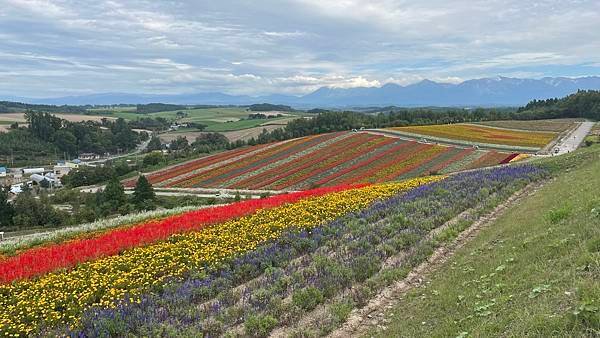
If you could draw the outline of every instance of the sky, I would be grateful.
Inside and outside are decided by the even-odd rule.
[[[135,0],[114,1],[96,0],[0,0],[0,96],[41,98],[111,92],[176,94],[210,92],[252,95],[279,94],[303,95],[324,86],[343,88],[380,86],[388,82],[405,85],[427,79],[442,82],[456,83],[475,78],[502,76],[525,78],[600,75],[600,0],[547,0],[541,1],[501,0],[369,0],[223,0],[219,1]]]

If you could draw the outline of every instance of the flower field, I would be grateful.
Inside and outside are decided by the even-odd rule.
[[[52,293],[54,302],[67,298],[71,303],[60,305],[77,307],[72,320],[54,315],[51,323],[78,323],[78,326],[41,327],[45,334],[99,336],[178,336],[193,335],[218,336],[226,333],[235,335],[264,336],[275,329],[291,328],[286,334],[323,336],[340,324],[339,309],[360,307],[383,288],[404,277],[411,269],[427,259],[438,242],[464,228],[468,223],[458,223],[435,236],[431,232],[466,210],[482,210],[492,207],[529,183],[547,176],[543,170],[530,166],[518,166],[464,173],[433,182],[426,180],[351,189],[304,200],[200,231],[175,236],[166,242],[126,252],[118,256],[91,264],[85,264],[70,272],[56,273],[35,281],[14,284],[1,291],[17,301],[2,304],[6,308],[17,304],[9,314],[12,325],[29,325],[18,310],[27,307],[32,316],[42,312],[39,303],[30,299],[46,299]],[[317,315],[312,318],[311,332],[303,331],[302,319],[315,311]],[[165,264],[171,272],[165,277],[150,268],[163,269],[155,260]],[[113,272],[120,275],[98,282],[99,276]],[[72,298],[64,297],[56,284],[74,294]],[[106,296],[88,297],[99,290]],[[130,262],[136,262],[135,268],[125,268]],[[158,289],[151,286],[165,284],[169,285]],[[178,279],[168,278],[175,275],[182,276]],[[207,264],[209,260],[220,264]]]
[[[542,148],[559,135],[555,132],[546,131],[548,132],[503,129],[494,127],[471,124],[449,124],[447,125],[438,125],[416,126],[400,127],[390,128],[390,130],[417,135],[433,137],[442,139],[457,140],[486,144],[494,144],[521,147]]]
[[[425,175],[432,173],[445,173],[506,163],[518,154],[425,144],[367,133],[340,132],[306,137],[288,141],[230,151],[196,160],[185,164],[165,169],[147,176],[155,187],[196,188],[216,188],[266,190],[302,190],[317,186],[333,186],[341,184],[366,183],[381,183]]]
[[[550,120],[512,120],[490,121],[480,122],[476,124],[501,128],[523,130],[536,131],[563,132],[575,126],[577,122],[581,122],[577,119],[552,119]]]
[[[186,275],[191,271],[203,271],[241,254],[249,252],[289,231],[307,231],[346,214],[364,209],[377,200],[388,198],[403,191],[443,179],[439,176],[409,180],[391,184],[368,186],[341,186],[317,189],[189,212],[159,220],[111,229],[94,236],[81,239],[76,238],[29,249],[0,261],[0,333],[22,335],[60,325],[79,325],[82,311],[92,306],[110,308],[125,300],[136,301],[141,294],[163,284],[169,280]]]

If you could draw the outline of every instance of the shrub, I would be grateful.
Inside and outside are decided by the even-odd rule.
[[[546,217],[545,217],[551,224],[555,224],[565,219],[569,216],[571,212],[571,208],[567,206],[563,206],[563,207],[557,209],[553,209],[546,213]]]
[[[214,336],[218,336],[222,334],[224,330],[222,322],[214,319],[212,318],[207,318],[202,324],[202,333],[206,336],[212,337]]]
[[[297,291],[293,294],[292,299],[293,304],[300,308],[304,310],[312,310],[323,301],[323,295],[321,291],[314,287],[308,287]]]
[[[336,326],[344,323],[350,314],[354,306],[353,301],[343,301],[332,304],[329,310],[334,322]]]
[[[278,323],[276,319],[269,315],[251,315],[246,318],[245,325],[245,331],[247,335],[261,337],[265,337],[275,328]]]
[[[352,268],[355,280],[359,282],[363,282],[374,274],[379,270],[380,266],[380,259],[371,255],[367,256],[362,256],[358,257],[354,260],[352,264]]]

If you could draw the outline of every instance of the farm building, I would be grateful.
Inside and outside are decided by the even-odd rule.
[[[86,161],[99,159],[100,157],[100,155],[93,153],[83,153],[79,155],[79,160]]]
[[[22,168],[22,173],[25,175],[39,174],[43,174],[45,171],[45,169],[43,168],[24,168],[23,170]]]

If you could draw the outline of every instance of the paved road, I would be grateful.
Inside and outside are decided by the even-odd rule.
[[[130,156],[142,153],[147,147],[150,141],[152,136],[150,134],[150,138],[147,140],[138,145],[134,151],[118,155],[109,156],[109,157],[97,160],[83,162],[86,164],[94,164],[103,163],[107,161]]]
[[[573,132],[559,140],[552,150],[552,154],[556,155],[560,155],[568,153],[575,150],[579,147],[591,130],[594,125],[594,122],[582,122],[579,127],[574,130]],[[558,153],[555,152],[555,149],[558,149]]]

